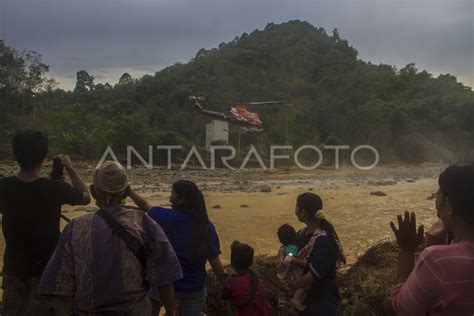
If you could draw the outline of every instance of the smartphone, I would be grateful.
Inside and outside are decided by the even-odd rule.
[[[64,171],[64,167],[62,163],[60,158],[57,157],[53,159],[53,165],[52,170],[50,176],[51,179],[56,180],[61,180],[63,177]]]

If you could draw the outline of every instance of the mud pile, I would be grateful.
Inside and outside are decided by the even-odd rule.
[[[392,241],[382,241],[369,248],[363,255],[358,258],[357,262],[348,268],[341,267],[338,277],[338,282],[341,292],[340,315],[395,315],[390,304],[390,291],[395,282],[398,257],[398,246]],[[275,315],[284,315],[292,293],[285,284],[276,277],[278,263],[276,257],[261,256],[256,258],[252,268],[259,274],[261,280],[265,283],[267,299]],[[221,288],[212,272],[209,272],[208,285],[207,315],[232,315],[232,307],[220,299]],[[226,270],[230,271],[230,266],[225,266]]]

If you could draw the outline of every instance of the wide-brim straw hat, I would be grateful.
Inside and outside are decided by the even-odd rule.
[[[93,183],[94,187],[104,192],[111,194],[116,194],[124,191],[129,185],[127,173],[123,166],[113,161],[105,161],[96,167],[93,177]]]

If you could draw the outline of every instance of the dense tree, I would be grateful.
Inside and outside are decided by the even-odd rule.
[[[128,73],[124,73],[119,79],[118,85],[119,84],[124,85],[128,84],[133,83],[133,80],[130,74]]]
[[[0,40],[0,130],[0,154],[4,153],[6,147],[1,145],[7,142],[15,130],[22,128],[27,128],[36,127],[37,120],[36,113],[41,100],[38,96],[43,97],[43,94],[51,92],[56,84],[54,80],[46,78],[45,75],[49,67],[41,61],[41,55],[33,51],[18,51],[6,45],[4,41]]]
[[[123,74],[116,86],[108,84],[94,86],[94,79],[84,70],[78,72],[76,89],[72,92],[51,89],[37,94],[44,104],[44,118],[53,117],[52,110],[63,119],[47,120],[41,127],[63,137],[55,137],[53,143],[62,148],[82,148],[75,153],[80,157],[96,155],[107,143],[122,148],[127,142],[144,149],[146,144],[180,144],[204,146],[204,126],[208,119],[194,113],[188,101],[188,95],[206,95],[206,106],[215,110],[224,110],[233,102],[279,99],[288,100],[288,104],[250,108],[259,113],[264,123],[264,131],[260,133],[248,133],[241,135],[241,147],[245,149],[252,145],[267,149],[269,145],[303,145],[343,144],[354,146],[369,143],[381,151],[382,161],[400,160],[411,162],[457,158],[461,159],[474,158],[474,95],[471,88],[465,86],[450,74],[434,76],[410,64],[399,70],[389,65],[376,65],[358,59],[357,52],[336,29],[329,36],[323,28],[316,28],[307,22],[291,21],[283,24],[269,23],[264,30],[256,30],[210,49],[203,48],[187,63],[177,63],[151,75],[133,80],[129,74]],[[4,94],[7,83],[10,92],[24,86],[33,91],[27,84],[10,84],[28,75],[23,61],[7,51],[0,58],[9,67],[8,76],[0,69],[0,92]],[[62,132],[67,129],[70,120],[80,136]],[[230,143],[237,145],[237,134],[231,133]],[[21,104],[21,98],[15,97],[13,104]],[[48,70],[40,67],[39,73]]]
[[[83,70],[81,70],[76,73],[76,85],[74,91],[79,93],[83,93],[88,91],[92,91],[94,88],[94,77],[89,75],[87,71]]]

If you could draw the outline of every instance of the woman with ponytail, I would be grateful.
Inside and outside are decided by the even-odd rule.
[[[313,193],[305,193],[298,196],[295,209],[295,213],[299,221],[305,224],[305,227],[298,232],[297,243],[298,249],[301,249],[298,257],[291,260],[290,264],[304,269],[303,276],[294,281],[290,282],[290,286],[296,289],[308,288],[307,293],[307,297],[303,304],[306,307],[301,311],[299,311],[299,315],[324,315],[329,316],[336,315],[339,299],[339,293],[336,281],[336,271],[338,264],[346,262],[338,236],[333,226],[325,217],[322,211],[323,206],[321,198],[317,195]]]
[[[219,258],[221,251],[218,236],[214,226],[208,217],[205,201],[202,193],[192,181],[179,180],[173,184],[170,198],[171,208],[153,207],[149,210],[149,214],[164,230],[179,259],[183,274],[183,279],[179,280],[174,283],[175,294],[181,309],[181,316],[200,316],[206,300],[205,280],[207,276],[205,266],[208,261],[219,280],[223,285],[225,283],[222,265]]]

